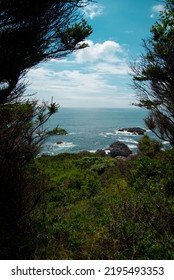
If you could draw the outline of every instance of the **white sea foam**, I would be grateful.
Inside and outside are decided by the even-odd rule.
[[[134,144],[138,144],[138,141],[134,140],[130,138],[119,138],[118,140],[122,142],[130,143]]]
[[[68,132],[68,135],[78,135],[83,134],[83,132]]]
[[[123,136],[135,136],[135,137],[138,135],[131,132],[126,131],[122,131],[116,130],[115,132],[115,136],[116,135],[120,136],[118,135]]]
[[[59,152],[60,151],[65,149],[66,150],[70,149],[76,146],[76,145],[71,142],[63,142],[59,144],[55,143],[48,142],[45,146],[44,151],[42,151],[50,154],[54,154]]]
[[[137,147],[137,145],[129,144],[128,143],[128,147],[131,149],[136,149]]]
[[[162,144],[166,145],[171,143],[168,141],[164,141],[163,140]]]
[[[128,136],[135,137],[140,136],[140,135],[130,132],[126,131],[122,131],[116,130],[113,132],[103,132],[99,133],[99,136],[105,137],[112,136],[123,136],[121,137]]]
[[[56,150],[58,147],[59,149],[70,148],[77,146],[71,142],[64,142],[59,144],[55,143],[54,142],[53,146]]]
[[[115,132],[103,132],[99,133],[99,136],[105,137],[112,136],[117,136],[117,133]]]
[[[116,134],[112,132],[108,132],[104,134],[106,134],[106,136],[115,136]]]
[[[99,133],[99,136],[106,137],[111,136],[115,136],[115,133],[109,132],[103,132]]]

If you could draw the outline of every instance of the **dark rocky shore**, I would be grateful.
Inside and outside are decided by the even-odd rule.
[[[117,131],[124,131],[122,132],[126,131],[132,133],[134,135],[145,135],[143,134],[147,131],[146,130],[138,127],[135,127],[131,128],[122,128]]]
[[[109,147],[103,150],[98,150],[97,149],[96,154],[104,155],[108,155],[112,157],[122,157],[126,158],[130,156],[132,153],[132,152],[127,145],[119,141],[115,141],[117,142],[112,143]]]
[[[127,145],[120,141],[115,141],[117,142],[112,143],[108,148],[99,150],[96,151],[96,154],[104,155],[108,155],[112,157],[121,157],[126,159],[127,158],[132,154],[132,152]],[[138,127],[134,127],[130,128],[122,128],[118,130],[121,131],[125,131],[130,133],[134,135],[145,135],[143,134],[147,131],[146,130]]]

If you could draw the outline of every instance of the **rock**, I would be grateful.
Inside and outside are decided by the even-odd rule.
[[[112,143],[107,150],[110,150],[110,156],[112,157],[116,157],[120,156],[123,157],[128,157],[132,152],[127,145],[119,141]]]
[[[62,141],[59,141],[55,143],[59,145],[62,144],[64,143]]]
[[[95,152],[97,155],[102,155],[102,156],[106,155],[105,150],[99,149]]]
[[[135,135],[145,135],[143,134],[147,131],[146,130],[138,127],[134,127],[130,128],[122,128],[117,131],[126,131],[131,133]]]

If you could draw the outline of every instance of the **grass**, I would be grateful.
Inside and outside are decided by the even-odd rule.
[[[47,178],[47,190],[44,196],[44,210],[42,214],[39,208],[34,217],[35,223],[39,228],[38,241],[41,235],[44,241],[35,253],[34,258],[57,259],[174,259],[174,244],[172,220],[173,220],[173,197],[168,195],[165,189],[166,179],[161,178],[162,170],[162,163],[160,166],[158,159],[141,156],[137,159],[133,161],[121,161],[110,157],[87,153],[81,153],[77,154],[62,154],[55,156],[42,157],[37,160],[37,164]],[[153,166],[153,171],[151,177],[149,177],[149,166]],[[170,177],[172,172],[168,167],[168,173]],[[173,155],[169,161],[173,162]],[[163,182],[163,187],[161,188],[161,182]]]

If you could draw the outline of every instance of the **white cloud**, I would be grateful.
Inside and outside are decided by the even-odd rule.
[[[150,17],[153,18],[160,12],[164,10],[164,5],[160,4],[158,5],[154,5],[152,8],[152,13]]]
[[[95,62],[100,60],[103,61],[111,62],[113,63],[119,60],[119,59],[117,56],[117,54],[123,53],[123,50],[119,43],[118,43],[114,41],[109,41],[109,40],[102,43],[98,43],[94,44],[91,40],[87,40],[86,43],[90,46],[86,48],[78,51],[78,52],[75,53],[76,61],[76,62],[80,63],[89,62]]]
[[[107,75],[126,75],[130,74],[131,71],[127,63],[123,61],[117,64],[101,63],[95,64],[94,66],[90,67],[95,71],[99,73],[101,73]]]
[[[77,70],[71,71],[56,71],[45,68],[45,64],[40,67],[29,71],[28,76],[29,81],[32,83],[30,87],[30,92],[38,92],[36,97],[40,100],[45,100],[50,101],[52,96],[55,102],[59,103],[61,107],[88,107],[86,106],[95,107],[125,107],[130,105],[130,101],[132,97],[126,90],[125,92],[124,86],[116,85],[117,83],[112,83],[106,76],[101,73],[94,71],[90,73],[83,73]],[[116,80],[116,76],[114,79]]]
[[[87,18],[93,19],[95,17],[99,16],[103,14],[103,9],[104,9],[102,5],[94,4],[95,3],[87,5],[84,9],[84,13]]]
[[[88,73],[84,73],[77,70],[67,71],[58,71],[48,70],[43,67],[38,68],[30,70],[28,74],[28,78],[31,83],[30,90],[42,92],[48,93],[55,96],[57,100],[63,95],[74,97],[77,95],[90,94],[99,94],[103,90],[108,92],[117,89],[117,87],[111,85],[99,74],[94,72]]]
[[[160,5],[156,5],[152,7],[152,11],[154,12],[158,12],[157,13],[163,10],[164,9],[164,5],[158,4]]]
[[[126,61],[126,52],[119,43],[112,41],[107,41],[95,44],[94,42],[88,41],[90,47],[78,51],[71,56],[63,60],[54,60],[41,64],[38,68],[29,70],[28,75],[27,74],[30,85],[28,89],[28,93],[37,92],[37,98],[40,100],[50,100],[53,95],[53,97],[55,102],[59,103],[62,106],[69,107],[86,106],[99,107],[110,106],[112,107],[122,103],[125,107],[130,101],[130,99],[126,83],[126,79],[128,78],[129,68]]]

